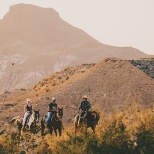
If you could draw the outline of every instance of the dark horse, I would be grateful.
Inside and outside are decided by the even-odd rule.
[[[100,113],[99,113],[95,111],[91,111],[87,112],[81,112],[76,115],[74,119],[74,123],[75,133],[76,134],[77,129],[83,127],[87,128],[86,129],[90,127],[93,131],[94,135],[95,133],[95,128],[98,123],[98,122],[100,118]]]
[[[49,130],[50,134],[52,134],[53,130],[54,130],[56,137],[57,135],[57,129],[59,133],[59,136],[61,136],[62,132],[63,125],[62,124],[63,110],[63,108],[58,108],[58,109],[55,113],[51,118],[52,123],[47,126],[47,127]],[[41,133],[43,136],[45,128],[46,124],[46,118],[48,117],[44,116],[46,117],[42,117],[41,122]]]
[[[26,127],[28,127],[30,129],[36,127],[36,125],[39,121],[39,110],[34,110],[34,112],[27,118],[26,123]],[[18,116],[16,117],[14,117],[10,122],[12,125],[13,123],[17,124],[19,132],[19,135],[21,135],[22,124],[23,118],[24,117]]]

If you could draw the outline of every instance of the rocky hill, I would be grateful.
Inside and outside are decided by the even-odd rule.
[[[12,92],[8,94],[6,99],[5,104],[13,103],[13,107],[6,107],[1,110],[0,116],[1,120],[9,118],[13,116],[22,115],[23,113],[23,105],[27,97],[30,97],[35,107],[41,109],[41,115],[45,115],[47,111],[48,104],[53,96],[57,97],[57,101],[58,105],[64,107],[64,121],[69,122],[72,117],[77,113],[78,108],[83,95],[85,94],[89,96],[89,101],[91,102],[93,109],[97,109],[101,111],[110,112],[114,111],[115,109],[119,109],[123,106],[127,105],[131,105],[135,103],[138,103],[145,106],[148,105],[148,106],[154,103],[154,80],[148,76],[143,72],[139,69],[128,62],[128,61],[115,58],[107,58],[95,64],[87,65],[87,64],[77,67],[70,67],[66,68],[62,71],[56,73],[45,79],[34,86],[34,87],[27,91],[19,90]]]
[[[94,63],[103,58],[112,56],[124,59],[136,59],[149,56],[136,49],[129,47],[115,47],[103,44],[102,44],[91,37],[83,31],[77,28],[72,26],[60,18],[59,14],[54,10],[50,8],[42,8],[37,6],[25,4],[19,4],[17,5],[11,6],[9,11],[0,22],[0,37],[0,47],[0,92],[4,92],[5,87],[7,82],[12,75],[10,89],[18,89],[30,87],[52,73],[61,70],[67,66],[71,66],[80,65],[84,63]],[[16,64],[12,66],[12,62],[15,62]]]
[[[154,58],[150,58],[152,59],[147,59],[133,60],[129,61],[132,62],[130,63],[137,67],[148,75],[152,78],[154,78]]]

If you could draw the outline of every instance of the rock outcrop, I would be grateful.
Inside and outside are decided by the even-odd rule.
[[[154,78],[154,59],[150,58],[152,59],[137,60],[132,60],[130,61],[131,63],[132,64],[141,70],[145,73],[152,78]]]

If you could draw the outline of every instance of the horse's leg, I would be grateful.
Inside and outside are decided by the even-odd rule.
[[[19,135],[21,135],[22,122],[19,122],[17,119],[17,124],[19,132]]]
[[[51,125],[49,130],[51,135],[52,135],[53,129]]]
[[[44,129],[41,125],[41,136],[45,135],[44,134]]]
[[[42,129],[42,130],[41,134],[44,135],[45,125],[44,125]]]
[[[90,127],[92,128],[90,129],[92,129],[94,134],[95,134],[95,125],[94,125]]]
[[[45,126],[45,122],[43,118],[41,120],[41,133],[42,137],[44,134]]]
[[[59,132],[59,136],[61,136],[62,132],[62,126],[60,126],[58,130]]]
[[[95,126],[93,129],[93,133],[95,134]]]
[[[62,134],[62,129],[60,127],[59,132],[59,136],[63,135]]]
[[[76,137],[76,122],[74,120],[74,131]]]
[[[56,136],[57,138],[57,129],[55,127],[54,130]]]
[[[77,115],[74,119],[74,123],[75,135],[76,137],[77,130],[78,120]]]
[[[41,133],[42,137],[44,133],[44,127],[45,126],[41,125]]]
[[[22,124],[20,122],[18,125],[19,135],[21,135]]]

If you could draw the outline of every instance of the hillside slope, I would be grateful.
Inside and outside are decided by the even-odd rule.
[[[55,10],[48,8],[42,8],[37,6],[25,4],[20,4],[11,6],[9,11],[0,22],[0,37],[0,46],[0,92],[4,92],[4,88],[9,77],[12,71],[14,80],[10,87],[12,89],[19,88],[26,88],[30,87],[45,77],[68,66],[72,66],[79,65],[85,63],[93,63],[103,58],[112,56],[124,59],[136,59],[144,57],[147,57],[147,55],[140,51],[136,49],[128,47],[113,47],[108,45],[102,44],[91,37],[83,31],[77,28],[72,26],[60,18],[59,14]],[[11,65],[12,62],[17,63],[12,68]]]
[[[8,94],[6,102],[7,104],[11,100],[15,105],[11,111],[7,116],[9,119],[10,114],[15,116],[20,114],[21,116],[22,112],[23,104],[25,103],[26,97],[30,97],[35,107],[41,109],[41,115],[46,114],[48,104],[53,96],[57,97],[58,106],[64,106],[64,119],[68,120],[73,117],[75,113],[77,113],[78,108],[83,95],[85,94],[89,96],[89,101],[91,102],[93,109],[97,109],[101,111],[111,112],[125,105],[133,104],[135,102],[139,103],[144,106],[154,104],[154,80],[152,79],[140,70],[132,65],[127,61],[114,58],[108,58],[101,61],[94,65],[83,65],[79,67],[75,68],[67,68],[60,72],[56,73],[40,82],[34,87],[29,90],[30,91],[20,92],[19,91],[9,94]],[[7,113],[4,109],[4,113],[3,110],[0,114],[2,118]]]

